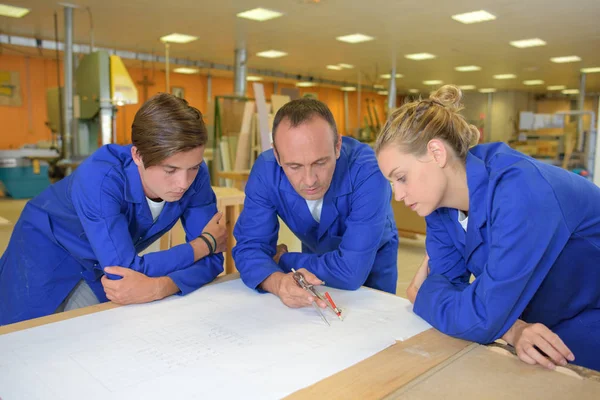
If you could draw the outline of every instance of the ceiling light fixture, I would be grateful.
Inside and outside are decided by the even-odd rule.
[[[468,65],[466,66],[461,66],[455,67],[455,70],[461,72],[480,71],[482,67],[473,65]]]
[[[173,34],[166,35],[161,37],[160,40],[163,42],[174,43],[178,43],[182,44],[187,43],[194,41],[198,39],[198,37],[189,35],[176,33],[171,33]]]
[[[522,84],[529,86],[540,85],[544,84],[544,81],[542,80],[527,80],[522,82],[524,83]]]
[[[495,79],[501,80],[512,79],[516,78],[516,75],[512,74],[498,74],[493,76],[494,80]]]
[[[315,82],[299,82],[295,84],[297,85],[295,86],[300,87],[313,87],[317,85]]]
[[[30,9],[19,7],[2,4],[0,4],[0,16],[2,16],[14,18],[21,18],[28,14],[30,11]]]
[[[574,56],[570,56],[554,57],[550,59],[550,60],[555,63],[563,63],[576,62],[581,61],[581,58],[578,56],[576,56],[572,55]]]
[[[287,55],[287,53],[282,51],[274,50],[270,50],[266,51],[263,51],[255,54],[258,55],[256,56],[267,58],[277,58],[282,57]]]
[[[359,33],[354,33],[356,34],[352,34],[343,36],[338,36],[336,39],[343,42],[355,44],[358,43],[374,40],[374,37],[373,37]]]
[[[534,38],[532,39],[528,39],[513,41],[509,42],[511,46],[513,46],[519,48],[526,48],[542,46],[546,45],[546,42],[538,38]]]
[[[596,73],[600,72],[600,67],[590,67],[588,68],[582,68],[580,71],[584,73]]]
[[[494,20],[496,19],[496,16],[488,12],[483,10],[471,12],[461,14],[453,15],[451,18],[455,20],[464,24],[468,24],[477,23]]]
[[[276,11],[271,10],[262,8],[253,9],[238,13],[237,17],[248,19],[261,22],[269,20],[280,17],[284,14],[283,13]]]
[[[178,67],[173,70],[173,72],[183,74],[196,74],[200,72],[200,70],[196,68],[184,67]]]
[[[413,60],[425,60],[432,59],[436,58],[436,56],[432,54],[428,53],[416,53],[414,54],[409,54],[405,55],[405,58]]]
[[[385,79],[391,79],[391,74],[387,73],[389,74],[384,74],[380,75],[380,78]],[[403,76],[404,75],[396,73],[398,74],[395,74],[395,78],[397,79],[399,78],[403,78]]]

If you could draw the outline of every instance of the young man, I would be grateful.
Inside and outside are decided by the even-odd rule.
[[[216,199],[210,185],[209,176],[203,157],[207,134],[201,113],[184,100],[163,93],[155,96],[143,105],[136,115],[132,127],[132,146],[109,145],[102,147],[87,159],[69,176],[53,185],[27,203],[15,227],[8,247],[0,261],[0,325],[7,324],[110,300],[123,304],[150,302],[176,293],[186,294],[213,280],[222,270],[223,258],[221,254],[226,245],[226,232],[216,208]],[[181,218],[189,243],[139,257],[139,253],[169,230]]]
[[[338,134],[333,116],[325,104],[311,99],[300,99],[288,103],[277,112],[273,125],[273,149],[262,153],[253,166],[246,188],[246,198],[243,211],[233,232],[238,242],[232,253],[241,277],[247,286],[273,293],[290,307],[310,306],[315,299],[297,285],[290,272],[292,268],[300,270],[311,284],[319,284],[323,281],[330,286],[353,291],[363,285],[393,293],[396,289],[398,237],[391,207],[391,188],[379,170],[373,150],[368,146],[350,138],[343,138]],[[302,242],[302,253],[288,253],[285,246],[276,247],[279,225],[279,216]],[[320,301],[316,301],[322,308],[326,305]]]

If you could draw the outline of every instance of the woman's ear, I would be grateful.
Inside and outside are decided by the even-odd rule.
[[[438,139],[433,139],[428,142],[427,146],[428,152],[439,167],[443,168],[447,165],[448,161],[448,152],[444,142]]]

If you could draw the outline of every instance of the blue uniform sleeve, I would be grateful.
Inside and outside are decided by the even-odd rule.
[[[193,198],[181,217],[182,224],[186,235],[186,243],[200,236],[204,228],[217,211],[216,202],[216,197],[209,184],[207,178],[200,188],[198,193]],[[184,295],[195,290],[212,281],[223,271],[223,255],[220,253],[202,258],[189,267],[169,273],[168,275],[180,289],[180,294]],[[205,175],[208,177],[208,170]]]
[[[471,273],[467,270],[464,258],[454,244],[443,221],[444,215],[437,211],[426,218],[427,227],[426,238],[426,247],[429,258],[430,275],[442,275],[452,284],[460,290],[463,290],[468,285]]]
[[[268,194],[271,189],[265,184],[261,176],[263,172],[263,162],[259,159],[254,165],[246,185],[244,207],[233,230],[237,243],[232,252],[236,266],[244,283],[250,288],[255,289],[268,277],[275,272],[283,272],[272,258],[275,254],[279,228],[279,223],[275,207],[269,198]]]
[[[358,172],[360,178],[355,185],[351,195],[351,211],[345,222],[346,228],[338,249],[322,254],[286,253],[280,259],[280,267],[288,273],[292,268],[304,268],[311,272],[331,287],[348,290],[355,290],[361,287],[367,279],[372,269],[386,226],[391,198],[391,187],[374,163],[371,169],[364,165]]]
[[[520,316],[534,295],[570,237],[560,206],[550,185],[529,162],[525,161],[508,170],[499,178],[488,202],[489,257],[481,275],[469,286],[455,285],[449,277],[432,272],[426,279],[418,292],[414,307],[414,311],[433,326],[445,334],[481,343],[489,343],[502,336]],[[441,251],[448,244],[444,242]]]
[[[73,204],[88,240],[102,268],[109,266],[119,266],[132,269],[151,277],[161,277],[190,266],[194,260],[193,250],[190,244],[181,244],[168,250],[150,253],[141,257],[137,255],[133,241],[129,231],[129,224],[122,208],[123,199],[123,185],[118,177],[106,174],[100,183],[91,183],[83,176],[78,176],[73,182],[73,187],[71,193]]]

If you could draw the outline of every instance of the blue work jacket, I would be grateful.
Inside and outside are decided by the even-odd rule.
[[[426,247],[430,258],[430,273],[418,291],[414,311],[443,333],[481,343],[491,342],[500,337],[519,319],[532,323],[542,323],[559,335],[575,354],[577,363],[600,370],[600,188],[584,178],[563,169],[540,162],[522,154],[501,143],[475,146],[467,155],[466,168],[469,197],[468,225],[466,233],[458,221],[457,209],[440,208],[427,217]],[[470,274],[476,279],[469,285]]]
[[[306,268],[329,286],[353,291],[363,285],[395,294],[397,278],[398,235],[391,206],[391,187],[379,170],[373,150],[368,146],[348,137],[344,137],[331,184],[323,199],[322,211],[319,224],[312,216],[305,200],[295,190],[274,157],[272,149],[261,154],[254,164],[247,183],[244,207],[233,232],[237,242],[232,254],[243,281],[251,288],[255,288],[275,271],[288,272],[293,268]],[[279,228],[278,216],[302,242],[302,253],[291,252],[283,255],[278,265],[274,261]]]
[[[16,322],[53,313],[79,281],[84,279],[101,302],[107,301],[100,279],[106,266],[120,266],[130,268],[151,277],[169,276],[180,289],[180,294],[186,294],[213,280],[223,269],[223,258],[221,254],[209,256],[194,263],[193,248],[187,243],[162,251],[150,253],[140,257],[139,253],[167,232],[181,218],[188,242],[200,235],[204,227],[217,211],[215,194],[211,188],[207,167],[203,162],[195,180],[179,201],[167,203],[154,223],[144,192],[138,168],[131,157],[131,146],[107,145],[98,150],[84,161],[71,175],[52,185],[39,195],[27,203],[14,229],[9,245],[0,261],[0,325]]]

